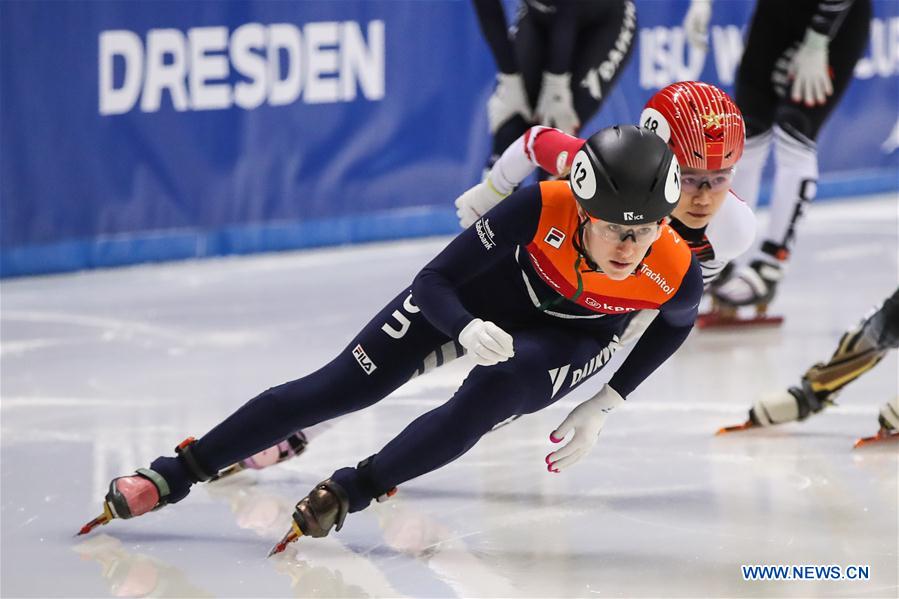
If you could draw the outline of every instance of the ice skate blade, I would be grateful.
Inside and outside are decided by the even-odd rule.
[[[270,557],[276,554],[283,552],[289,544],[299,539],[303,534],[294,520],[291,525],[291,529],[286,533],[279,543],[274,546],[267,557]]]
[[[882,429],[875,434],[876,435],[860,438],[854,443],[853,448],[855,449],[891,441],[899,441],[899,431],[889,431]]]
[[[108,503],[104,502],[104,509],[103,513],[83,526],[75,536],[79,536],[90,533],[93,530],[98,527],[106,524],[115,518],[110,509]]]
[[[700,329],[727,328],[740,328],[770,326],[780,326],[784,320],[782,316],[757,315],[757,316],[746,318],[738,316],[728,316],[713,312],[707,312],[699,315],[696,320],[696,327]]]
[[[744,423],[737,425],[723,427],[717,430],[715,434],[716,436],[734,432],[743,431],[751,429],[758,428],[758,425],[749,420]]]

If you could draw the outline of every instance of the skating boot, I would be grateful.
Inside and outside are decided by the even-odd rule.
[[[814,392],[810,379],[804,376],[800,387],[791,387],[787,390],[766,394],[760,397],[749,410],[748,420],[740,425],[724,427],[716,431],[718,435],[726,433],[804,420],[811,415],[819,412],[832,403],[837,393],[823,392]]]
[[[899,441],[899,395],[881,408],[878,419],[880,425],[880,429],[875,435],[858,439],[854,444],[854,448],[856,448],[886,441]]]
[[[282,462],[298,456],[305,451],[309,441],[303,431],[298,431],[276,445],[262,451],[223,470],[211,480],[221,480],[247,469],[262,469]]]
[[[293,515],[291,529],[271,551],[268,556],[284,551],[289,544],[303,536],[318,538],[327,536],[334,527],[339,532],[350,509],[355,512],[365,508],[372,498],[379,502],[387,501],[397,493],[397,488],[393,487],[385,491],[371,479],[370,470],[373,455],[359,463],[355,468],[344,468],[339,470],[330,478],[320,483],[305,497],[297,503]],[[351,505],[349,493],[345,490],[351,486],[355,489],[355,503]],[[336,481],[345,480],[344,485]]]
[[[331,479],[327,479],[319,484],[305,497],[296,504],[290,531],[283,538],[270,552],[269,556],[284,551],[288,544],[304,536],[319,538],[327,536],[334,527],[338,532],[342,527],[349,509],[349,498],[345,490],[337,483]]]
[[[843,388],[876,365],[886,353],[866,331],[870,318],[866,318],[842,335],[836,350],[826,363],[818,363],[809,368],[803,376],[799,387],[792,387],[787,390],[762,396],[750,409],[749,418],[744,424],[721,428],[718,434],[806,419],[810,415],[821,411],[828,405],[832,405]],[[890,422],[890,403],[880,412]]]
[[[701,316],[697,321],[697,327],[704,328],[725,326],[770,325],[780,325],[783,320],[783,316],[773,316],[768,314],[768,306],[773,299],[778,285],[784,274],[783,263],[787,257],[786,250],[766,241],[761,248],[765,258],[756,259],[747,266],[737,267],[729,278],[718,285],[712,290],[713,305],[711,313]],[[746,317],[739,314],[739,307],[752,306],[755,311],[754,316]]]
[[[130,519],[161,508],[171,502],[178,501],[186,495],[186,491],[176,497],[172,496],[170,485],[160,473],[148,468],[140,468],[135,474],[116,478],[112,480],[103,505],[103,513],[82,527],[76,536],[86,534],[99,526],[104,525],[114,519]],[[193,455],[190,448],[196,441],[191,436],[174,449],[190,473],[194,482],[206,482],[212,477],[203,472]]]

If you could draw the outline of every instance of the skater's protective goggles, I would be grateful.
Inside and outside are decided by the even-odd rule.
[[[710,172],[705,170],[691,171],[688,169],[683,169],[681,175],[681,186],[683,190],[694,192],[700,190],[703,186],[707,186],[711,191],[716,192],[729,188],[733,178],[734,172],[733,168]]]
[[[590,228],[604,240],[613,243],[619,243],[630,239],[639,245],[643,245],[654,240],[660,226],[658,223],[650,223],[634,227],[629,227],[625,225],[600,221],[593,221]]]

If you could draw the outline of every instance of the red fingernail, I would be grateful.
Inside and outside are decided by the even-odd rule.
[[[554,472],[553,465],[552,463],[548,463],[547,470],[550,472]]]
[[[562,439],[559,439],[555,438],[553,433],[551,433],[549,439],[550,437],[551,442],[556,443],[558,443],[562,441]]]
[[[550,458],[552,454],[548,454],[545,459],[545,463],[547,464],[551,464]]]

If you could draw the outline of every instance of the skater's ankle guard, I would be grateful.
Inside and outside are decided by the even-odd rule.
[[[374,479],[371,464],[374,456],[371,456],[359,462],[356,468],[360,488],[367,494],[379,502],[383,502],[389,499],[395,495],[397,491],[396,487],[385,489],[383,485],[378,485]]]
[[[186,469],[193,483],[206,482],[212,479],[215,474],[209,474],[200,464],[193,453],[192,448],[196,443],[196,438],[189,437],[176,446],[175,450]]]
[[[814,392],[808,379],[804,377],[801,384],[803,388],[791,387],[788,391],[797,398],[799,413],[798,421],[804,420],[810,415],[819,412],[829,405],[833,405],[834,396],[829,394],[825,395],[818,394]]]

